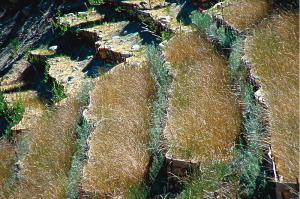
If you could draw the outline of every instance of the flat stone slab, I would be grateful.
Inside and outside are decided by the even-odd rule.
[[[98,21],[104,18],[104,16],[96,12],[96,10],[90,10],[90,11],[74,13],[69,13],[62,16],[56,19],[59,19],[61,24],[69,24],[71,28],[72,27],[89,22],[89,23],[92,22]]]
[[[133,55],[134,52],[139,51],[140,47],[139,43],[141,39],[138,32],[131,33],[125,32],[121,32],[125,27],[129,25],[130,21],[120,21],[122,22],[110,23],[105,23],[102,25],[96,26],[92,28],[84,29],[86,37],[90,31],[90,37],[97,38],[100,40],[95,43],[97,57],[101,58],[105,61],[118,62],[123,62],[127,58]]]
[[[82,71],[85,66],[91,61],[92,57],[86,60],[82,61],[71,60],[71,58],[69,57],[58,57],[54,58],[49,58],[47,62],[49,63],[50,67],[49,71],[49,75],[54,78],[57,81],[64,86],[65,92],[68,95],[75,96],[81,86],[82,81],[85,77],[84,73]]]

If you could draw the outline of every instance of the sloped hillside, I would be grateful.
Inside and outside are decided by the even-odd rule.
[[[297,198],[299,194],[299,68],[299,1],[291,0],[283,2],[274,0],[226,0],[222,1],[208,0],[175,1],[157,0],[136,0],[121,1],[113,0],[50,0],[42,1],[0,0],[0,47],[0,198],[142,198]]]

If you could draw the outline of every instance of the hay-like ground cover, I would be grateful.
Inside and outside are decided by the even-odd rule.
[[[24,151],[19,151],[23,158],[18,162],[19,166],[18,165],[19,172],[17,181],[6,188],[3,193],[4,198],[65,198],[65,186],[68,179],[68,174],[72,160],[72,156],[75,151],[76,137],[76,126],[75,122],[78,115],[78,102],[73,99],[68,99],[62,106],[57,107],[55,111],[45,112],[42,118],[38,120],[26,134],[24,134],[23,142],[28,142],[27,147],[23,148]]]
[[[15,150],[13,144],[8,141],[9,140],[4,139],[0,139],[0,194],[3,187],[9,178],[12,173],[12,167],[15,162],[16,158],[15,154]]]
[[[235,141],[240,131],[241,125],[241,116],[236,97],[230,87],[230,77],[228,71],[228,64],[223,57],[218,54],[207,40],[194,33],[183,34],[172,39],[168,45],[166,50],[166,54],[171,63],[171,70],[177,71],[171,87],[172,91],[170,95],[170,110],[168,116],[167,125],[164,134],[170,147],[169,154],[175,157],[188,160],[203,161],[216,159],[219,160],[227,160],[231,158],[231,153],[235,145]]]
[[[270,8],[270,3],[266,0],[230,0],[229,5],[224,7],[223,12],[224,16],[224,20],[227,21],[233,26],[243,31],[247,28],[251,28],[261,20],[267,13]]]
[[[268,108],[269,124],[268,130],[270,133],[270,142],[278,173],[282,176],[284,181],[288,181],[295,182],[297,177],[299,177],[299,87],[299,16],[298,11],[283,11],[277,14],[274,14],[262,22],[255,30],[255,34],[246,41],[246,56],[253,64],[252,72],[260,78],[262,93]]]
[[[147,151],[147,147],[149,138],[149,132],[151,117],[153,97],[155,92],[148,67],[123,67],[119,65],[112,71],[100,77],[95,83],[95,87],[91,94],[91,104],[89,109],[97,121],[95,129],[90,135],[88,159],[83,171],[82,188],[90,193],[106,194],[112,196],[124,196],[131,186],[137,186],[143,182],[149,161],[149,155]]]

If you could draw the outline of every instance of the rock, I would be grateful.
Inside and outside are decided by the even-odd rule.
[[[158,49],[159,49],[161,50],[165,48],[165,45],[161,43],[158,45]]]
[[[135,67],[139,67],[140,65],[140,63],[138,62],[134,62],[132,65]]]
[[[140,2],[140,6],[144,7],[144,8],[149,4],[145,1],[141,1],[143,2]]]
[[[78,12],[78,16],[87,16],[87,12]]]
[[[159,16],[158,19],[159,21],[165,24],[171,23],[170,22],[171,17],[169,16]]]
[[[121,53],[122,57],[128,58],[132,56],[129,54]]]
[[[119,34],[122,36],[125,36],[129,33],[127,31],[123,31]]]
[[[113,35],[112,40],[115,40],[120,39],[120,36],[114,36]]]
[[[78,70],[79,70],[79,68],[75,66],[76,67],[73,67],[72,71],[74,72]]]
[[[67,16],[71,16],[74,17],[76,15],[73,13],[68,13]]]
[[[72,23],[72,21],[71,20],[67,20],[62,23],[65,24],[71,25]]]
[[[15,172],[18,173],[19,173],[22,168],[24,167],[23,162],[20,161],[22,160],[18,160],[15,164]]]
[[[70,81],[76,77],[72,75],[68,77],[68,81]]]
[[[169,16],[160,16],[159,15],[158,20],[162,21],[160,20],[168,20],[168,21],[172,18]]]
[[[56,45],[55,46],[51,46],[50,45],[49,50],[57,50],[58,48],[58,46]]]
[[[29,16],[31,11],[31,7],[29,6],[28,6],[24,8],[23,7],[22,12],[25,16],[26,17],[28,17]]]
[[[223,7],[228,6],[228,2],[227,4],[222,3],[224,2],[218,2],[220,3],[216,3],[212,8],[213,9],[219,9]]]
[[[134,45],[133,45],[131,49],[133,50],[131,51],[137,51],[142,47],[140,45],[136,44]]]
[[[167,20],[161,20],[160,19],[161,23],[168,24],[171,22]]]
[[[256,75],[254,75],[252,76],[254,80],[260,80],[260,77]]]

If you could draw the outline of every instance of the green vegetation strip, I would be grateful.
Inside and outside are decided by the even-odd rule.
[[[90,82],[86,81],[82,86],[81,92],[80,92],[78,96],[79,106],[79,115],[77,119],[77,130],[76,128],[77,136],[77,149],[73,156],[71,168],[70,170],[66,187],[66,194],[67,198],[79,198],[80,196],[79,188],[80,186],[79,184],[82,178],[83,166],[84,160],[86,159],[86,155],[85,154],[88,149],[87,139],[90,133],[90,126],[83,116],[83,112],[85,108],[89,103],[89,91],[91,86]]]
[[[228,31],[226,32],[224,27],[217,28],[217,24],[209,15],[196,11],[191,14],[192,21],[201,34],[213,39],[213,43],[219,48],[231,48],[229,63],[230,70],[233,83],[238,88],[238,93],[243,105],[243,120],[244,128],[241,133],[240,139],[236,144],[233,161],[226,172],[228,177],[230,176],[239,181],[239,197],[262,197],[266,184],[266,173],[262,166],[264,145],[262,141],[263,137],[263,125],[261,116],[262,114],[260,105],[254,100],[253,87],[249,78],[247,68],[241,60],[243,54],[242,50],[243,46],[243,39],[237,36],[232,32]]]
[[[152,117],[153,126],[150,130],[150,135],[149,146],[151,150],[153,161],[150,167],[149,174],[149,181],[152,185],[158,176],[158,174],[163,165],[164,156],[163,152],[162,139],[162,132],[164,124],[164,119],[166,111],[167,105],[167,92],[169,85],[169,78],[166,65],[164,61],[160,51],[156,49],[154,45],[149,45],[147,49],[148,62],[150,66],[151,70],[151,74],[155,83],[157,97],[154,103],[153,108],[153,119]],[[156,186],[155,184],[152,186]]]

